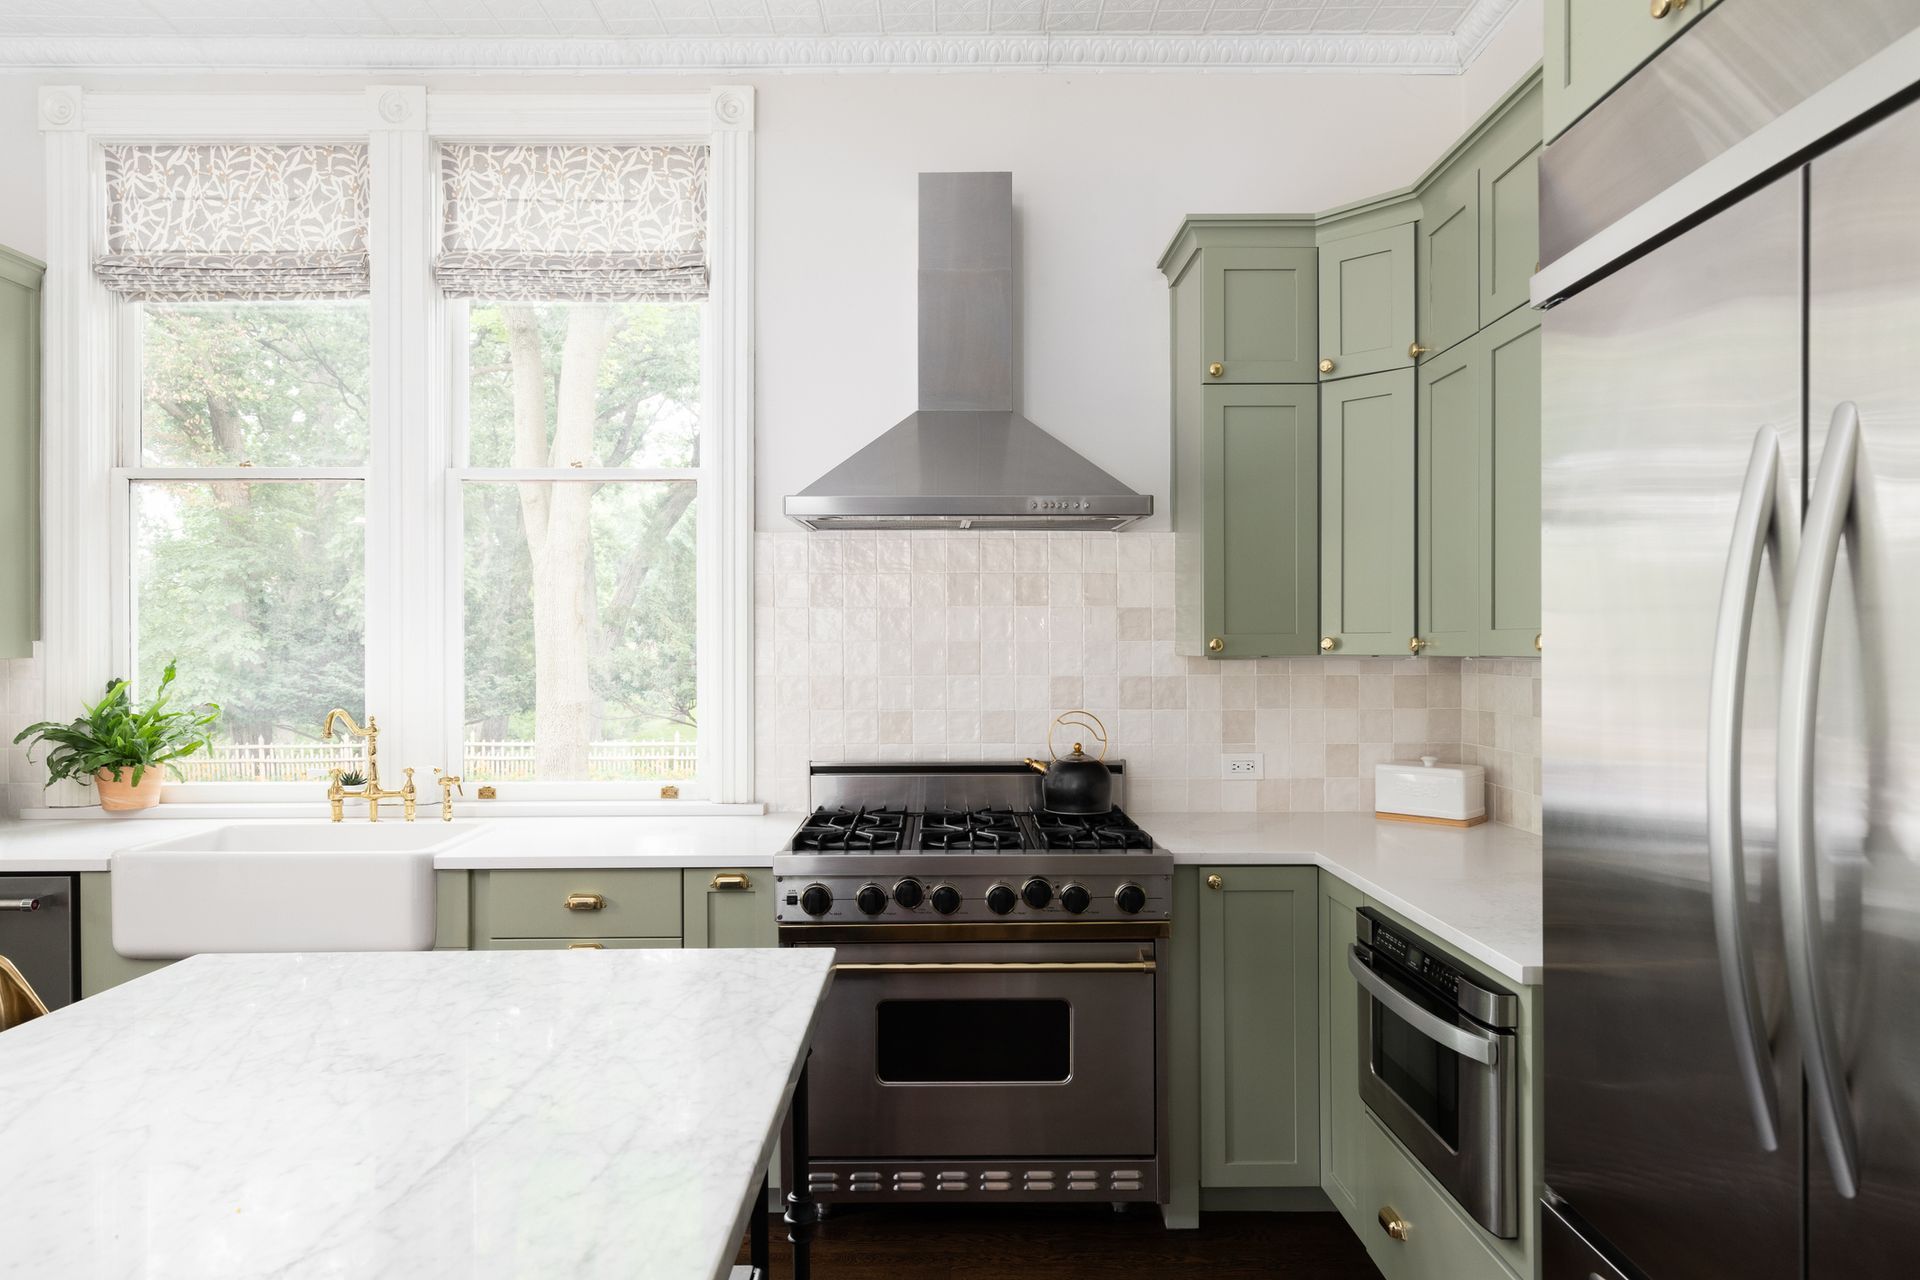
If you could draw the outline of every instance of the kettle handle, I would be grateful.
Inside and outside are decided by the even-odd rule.
[[[1064,712],[1053,721],[1048,730],[1047,744],[1050,756],[1057,761],[1060,757],[1053,743],[1054,730],[1063,726],[1092,729],[1100,745],[1100,750],[1096,760],[1103,762],[1109,746],[1107,730],[1099,718],[1089,711],[1077,709]],[[1076,751],[1081,745],[1076,742]],[[1036,762],[1029,760],[1029,765]]]

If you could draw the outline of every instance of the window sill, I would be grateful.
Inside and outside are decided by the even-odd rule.
[[[763,802],[729,803],[690,800],[684,801],[634,800],[466,801],[456,799],[454,809],[456,818],[657,817],[667,818],[756,816],[768,812]],[[329,815],[325,800],[315,801],[263,801],[224,803],[162,803],[152,808],[130,813],[109,813],[96,806],[22,809],[17,816],[22,820],[144,822],[170,820],[209,820],[324,819]],[[438,800],[423,797],[417,805],[417,820],[439,819]],[[381,821],[404,821],[399,804],[390,802],[381,808]],[[365,811],[356,805],[349,808],[345,821],[367,821]]]

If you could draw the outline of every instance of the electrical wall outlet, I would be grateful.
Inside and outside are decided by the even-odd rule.
[[[1264,778],[1263,754],[1258,753],[1246,754],[1222,754],[1222,777],[1240,780],[1255,780]]]

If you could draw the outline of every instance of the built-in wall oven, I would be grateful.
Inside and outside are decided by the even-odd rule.
[[[1350,948],[1348,966],[1359,986],[1359,1091],[1364,1103],[1472,1217],[1496,1237],[1513,1238],[1519,1231],[1517,997],[1452,964],[1424,941],[1367,907],[1357,915],[1357,940]]]

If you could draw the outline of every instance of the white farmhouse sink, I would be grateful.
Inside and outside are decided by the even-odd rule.
[[[123,957],[170,960],[208,952],[263,952],[425,950],[432,947],[436,924],[435,855],[479,834],[478,823],[361,823],[264,822],[236,824],[119,851],[111,858],[113,946]]]

